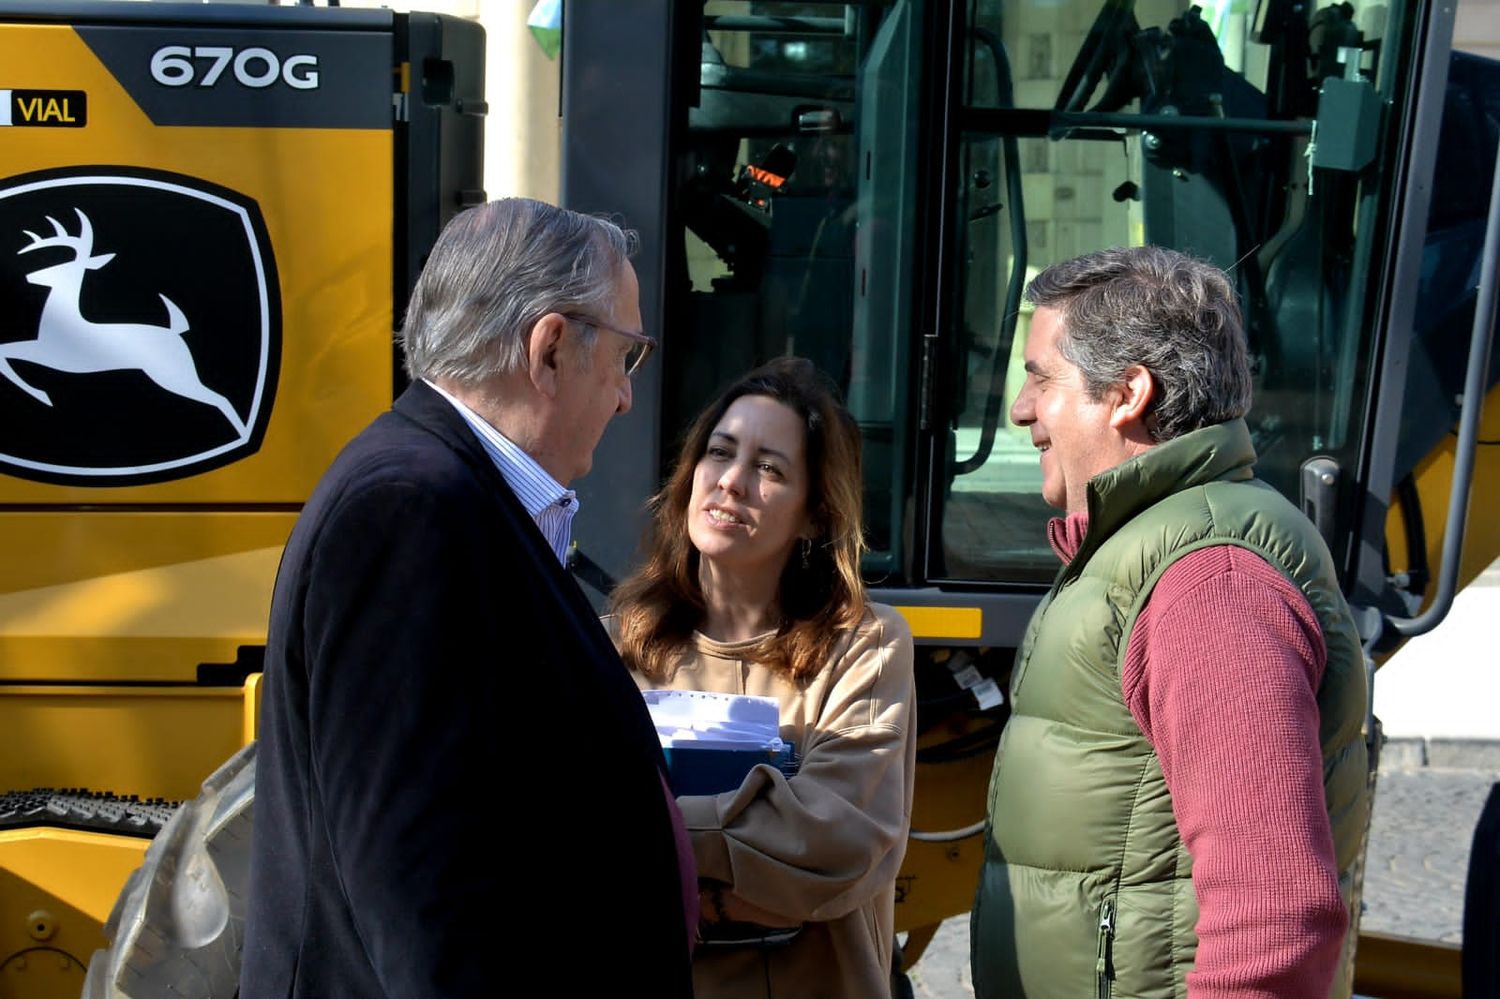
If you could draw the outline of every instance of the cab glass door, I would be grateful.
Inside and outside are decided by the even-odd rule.
[[[1402,85],[1402,38],[1412,30],[1409,5],[1384,2],[1322,3],[1150,0],[985,2],[968,0],[960,26],[963,72],[952,118],[955,152],[947,221],[953,323],[938,398],[952,402],[932,451],[937,456],[926,576],[934,580],[1007,583],[1048,582],[1058,566],[1047,545],[1038,458],[1026,429],[1012,425],[1007,412],[1023,380],[1022,357],[1030,317],[1021,295],[1027,281],[1048,265],[1095,249],[1148,243],[1172,247],[1212,262],[1230,273],[1239,290],[1254,367],[1255,395],[1249,422],[1259,457],[1258,474],[1297,500],[1304,461],[1322,454],[1348,469],[1356,464],[1372,361],[1370,312],[1387,221],[1390,158],[1380,155],[1394,124],[1383,109]]]
[[[920,254],[915,226],[919,143],[918,88],[923,72],[923,4],[914,0],[860,4],[713,1],[688,14],[701,24],[697,81],[687,98],[685,136],[677,145],[670,198],[675,218],[668,300],[675,316],[663,403],[663,428],[683,428],[720,388],[757,364],[788,353],[809,358],[840,385],[863,433],[870,567],[877,575],[898,564],[908,468],[914,261]]]

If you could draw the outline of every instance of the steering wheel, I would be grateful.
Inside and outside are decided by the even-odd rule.
[[[1139,27],[1134,15],[1135,0],[1105,0],[1065,78],[1054,107],[1056,111],[1079,112],[1085,110],[1088,101],[1111,63],[1128,55],[1129,36]]]

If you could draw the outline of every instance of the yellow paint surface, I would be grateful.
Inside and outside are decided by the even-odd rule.
[[[896,606],[896,610],[907,620],[916,638],[977,639],[982,635],[982,610],[972,607],[930,607]]]

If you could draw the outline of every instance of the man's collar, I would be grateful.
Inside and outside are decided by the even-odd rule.
[[[1099,534],[1109,534],[1148,506],[1182,489],[1219,479],[1247,480],[1252,478],[1256,454],[1245,419],[1239,418],[1201,428],[1152,447],[1143,453],[1093,477],[1087,485],[1089,523]]]
[[[423,379],[428,386],[454,407],[474,432],[529,515],[534,519],[549,506],[560,505],[576,510],[576,494],[558,482],[531,456],[463,402],[433,382]]]
[[[1050,519],[1047,526],[1048,541],[1058,558],[1065,564],[1071,562],[1083,545],[1088,529],[1088,515],[1084,512],[1076,512]]]
[[[1196,430],[1155,446],[1129,460],[1090,479],[1087,486],[1086,534],[1060,573],[1059,582],[1081,567],[1099,546],[1135,516],[1173,493],[1215,480],[1246,481],[1252,479],[1256,454],[1245,419],[1239,418]]]

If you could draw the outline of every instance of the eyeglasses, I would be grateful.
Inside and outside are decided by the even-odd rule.
[[[631,377],[637,372],[659,343],[655,338],[640,332],[631,331],[615,327],[589,316],[567,313],[560,313],[567,319],[584,325],[606,330],[624,337],[634,342],[625,357],[626,374]]]

